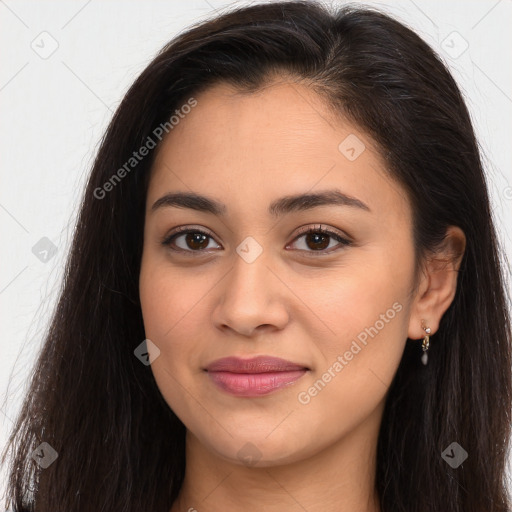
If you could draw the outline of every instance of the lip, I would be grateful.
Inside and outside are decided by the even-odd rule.
[[[305,365],[296,363],[272,356],[258,356],[253,358],[245,359],[234,357],[227,357],[216,360],[208,365],[205,369],[209,372],[249,373],[254,374],[258,373],[279,372],[292,371],[308,369]]]
[[[256,397],[271,393],[292,384],[310,370],[304,365],[271,356],[259,356],[248,359],[244,359],[236,357],[228,357],[216,360],[208,365],[205,369],[213,383],[222,390],[235,396]]]

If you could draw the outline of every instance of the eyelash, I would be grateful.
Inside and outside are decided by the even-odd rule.
[[[297,235],[292,242],[293,243],[303,236],[311,233],[327,235],[328,236],[335,239],[341,245],[337,248],[323,249],[318,251],[310,250],[311,251],[300,250],[301,252],[310,253],[313,255],[323,255],[338,251],[342,247],[351,246],[352,242],[333,231],[324,228],[320,225],[318,226],[303,228]],[[175,252],[186,253],[190,253],[197,257],[208,251],[206,250],[177,249],[170,247],[175,238],[184,234],[197,233],[204,235],[213,239],[214,238],[210,233],[198,228],[180,227],[171,234],[165,237],[162,241],[162,245],[166,246],[171,250]]]

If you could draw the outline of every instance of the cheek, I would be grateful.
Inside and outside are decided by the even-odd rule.
[[[193,366],[194,348],[193,340],[197,335],[190,330],[191,324],[189,320],[193,318],[194,306],[200,306],[197,288],[184,286],[183,277],[179,278],[177,274],[154,258],[148,257],[143,257],[139,285],[140,300],[145,331],[145,336],[157,346],[160,352],[157,358],[151,363],[151,369],[158,388],[164,399],[171,409],[181,418],[188,418],[189,401],[184,390],[191,388],[190,370]],[[191,289],[196,291],[186,293]]]
[[[202,275],[190,269],[173,268],[163,255],[143,255],[139,284],[139,290],[142,313],[147,338],[154,337],[155,341],[164,345],[168,344],[170,339],[177,339],[176,332],[178,328],[199,310],[201,309],[202,301],[209,288],[213,285],[213,278],[209,278],[207,274]]]
[[[299,391],[304,393],[298,397],[300,404],[309,404],[310,410],[323,411],[340,424],[348,418],[355,422],[374,409],[383,399],[392,381],[401,359],[407,337],[409,301],[408,294],[413,275],[413,254],[405,244],[403,251],[381,251],[349,266],[322,287],[311,286],[307,292],[308,304],[329,328],[329,334],[315,340],[319,363],[315,369],[311,387],[302,386]]]
[[[360,263],[343,270],[331,279],[322,280],[322,287],[319,281],[307,284],[302,291],[302,295],[307,297],[307,304],[319,319],[329,328],[328,335],[322,341],[323,351],[330,353],[348,350],[353,339],[359,339],[363,344],[365,339],[376,336],[375,327],[381,339],[385,338],[394,339],[397,332],[403,332],[403,327],[407,324],[404,313],[407,307],[407,296],[412,276],[408,270],[409,264],[404,261],[403,272],[399,274],[384,262],[380,261],[369,264]],[[372,334],[367,333],[369,328]]]
[[[142,261],[139,288],[141,307],[146,338],[152,341],[158,348],[159,352],[158,357],[154,359],[150,367],[158,387],[167,403],[174,409],[174,396],[183,380],[180,370],[188,362],[191,343],[186,343],[187,339],[180,331],[187,319],[187,310],[190,310],[189,300],[184,292],[179,292],[183,287],[176,281],[174,273],[170,273],[168,268],[158,262],[156,257],[144,256]]]
[[[175,395],[183,395],[180,384],[187,387],[200,370],[202,353],[197,349],[205,335],[206,324],[202,319],[206,316],[207,299],[206,295],[215,283],[215,279],[189,269],[173,269],[165,259],[155,255],[143,256],[139,285],[140,299],[146,338],[150,339],[158,348],[160,353],[151,365],[152,372],[162,393],[170,405],[177,399]]]
[[[407,328],[406,279],[404,275],[400,282],[381,272],[370,272],[368,267],[365,272],[352,274],[336,286],[323,291],[309,294],[308,299],[321,305],[318,310],[322,319],[335,333],[316,340],[316,348],[319,362],[309,381],[297,389],[296,398],[303,416],[295,415],[306,420],[311,431],[320,431],[326,439],[334,439],[341,434],[349,432],[384,404],[385,397],[401,359],[406,339]],[[326,295],[332,299],[326,300]]]

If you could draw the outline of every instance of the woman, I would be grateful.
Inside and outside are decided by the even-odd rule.
[[[279,2],[240,8],[191,28],[170,42],[136,80],[117,110],[99,150],[83,200],[61,296],[13,434],[8,503],[16,511],[223,511],[227,510],[390,511],[509,511],[505,464],[510,435],[511,375],[510,325],[497,242],[482,165],[469,115],[456,83],[434,52],[412,31],[390,17],[370,9],[343,7],[333,12],[313,2]]]

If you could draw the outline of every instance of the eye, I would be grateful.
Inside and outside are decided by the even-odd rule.
[[[297,249],[306,252],[315,252],[323,254],[333,252],[344,246],[350,246],[352,242],[338,233],[330,230],[325,229],[321,225],[317,226],[304,228],[294,240],[296,242],[303,238],[305,239],[299,243]]]
[[[294,239],[293,243],[297,243],[300,239],[305,238],[296,249],[304,252],[325,254],[333,252],[344,246],[350,246],[352,242],[335,231],[325,229],[321,225],[303,228],[297,237]],[[195,254],[221,248],[217,243],[213,247],[209,244],[213,241],[213,237],[210,233],[199,228],[187,227],[180,227],[164,238],[161,243],[176,252],[185,252]],[[290,248],[290,244],[285,248]]]
[[[201,252],[212,249],[209,244],[213,239],[211,234],[198,228],[183,227],[177,229],[162,240],[162,244],[177,252],[185,252],[194,253]],[[217,249],[219,247],[213,247],[213,249]]]

